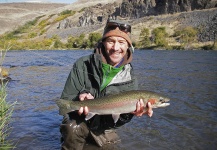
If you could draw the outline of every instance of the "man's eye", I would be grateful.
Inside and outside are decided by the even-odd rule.
[[[120,44],[125,44],[127,42],[123,41],[119,41]]]
[[[108,41],[109,44],[113,44],[115,42],[111,41]]]

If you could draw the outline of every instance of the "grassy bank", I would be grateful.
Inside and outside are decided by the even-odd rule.
[[[15,102],[11,103],[7,102],[6,98],[7,96],[7,80],[6,82],[5,77],[2,73],[2,63],[5,57],[6,51],[1,51],[1,56],[0,73],[0,150],[9,150],[15,148],[12,141],[7,140],[8,135],[9,136],[11,129],[10,124],[11,118],[15,104],[17,103]]]
[[[4,49],[5,43],[11,43],[11,50],[48,50],[83,49],[93,49],[96,43],[101,39],[102,35],[98,32],[94,32],[87,34],[83,34],[76,36],[70,36],[66,39],[63,39],[57,35],[53,35],[51,38],[42,37],[44,38],[36,38],[37,34],[32,34],[26,37],[27,33],[29,33],[32,28],[39,28],[38,33],[45,28],[47,24],[47,20],[43,20],[37,24],[37,23],[40,18],[40,16],[32,21],[27,23],[23,26],[11,32],[6,33],[0,36],[0,50]],[[182,28],[174,29],[170,34],[166,26],[161,26],[151,29],[145,27],[140,29],[140,34],[138,34],[138,40],[136,41],[133,40],[133,44],[136,49],[150,49],[181,50],[217,50],[217,41],[215,37],[216,32],[214,35],[214,41],[201,42],[198,38],[199,35],[201,35],[201,31],[197,28],[188,26]],[[70,13],[68,12],[62,13],[65,14],[58,17],[66,17],[75,13],[70,11]]]

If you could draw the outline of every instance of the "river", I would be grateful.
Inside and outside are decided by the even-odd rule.
[[[184,149],[189,150],[217,150],[217,51],[172,51],[136,50],[134,54],[133,66],[139,82],[140,89],[154,91],[168,96],[171,100],[171,105],[165,108],[154,109],[153,117],[150,118],[146,116],[138,117],[134,117],[131,122],[118,129],[122,142],[117,145],[117,149],[129,150],[133,149],[138,150],[180,150]],[[3,66],[10,68],[10,77],[12,78],[7,87],[8,92],[7,99],[10,102],[17,101],[11,123],[12,128],[11,133],[9,138],[15,142],[17,150],[56,150],[60,149],[60,140],[59,125],[63,117],[58,115],[58,108],[54,101],[59,98],[63,89],[66,79],[74,62],[80,57],[92,53],[90,50],[77,50],[73,51],[65,50],[61,51],[8,51]]]

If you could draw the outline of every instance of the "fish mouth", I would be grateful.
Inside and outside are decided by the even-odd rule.
[[[169,103],[163,102],[165,103],[161,103],[157,105],[152,107],[153,108],[155,108],[166,107],[170,105],[170,103]]]
[[[169,99],[165,98],[167,99],[160,98],[160,100],[157,104],[157,106],[156,104],[153,108],[165,107],[170,105],[170,103],[167,103],[171,100]]]
[[[161,100],[161,105],[160,103],[161,107],[165,107],[170,105],[170,103],[167,103],[171,100],[167,98],[165,98],[162,102]]]
[[[165,107],[170,105],[170,103],[163,103],[162,102],[161,107]]]

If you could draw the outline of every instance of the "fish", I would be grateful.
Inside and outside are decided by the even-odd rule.
[[[141,98],[143,101],[145,105],[147,102],[150,102],[153,108],[165,107],[170,105],[171,104],[167,102],[171,100],[169,98],[161,94],[155,92],[144,90],[131,90],[133,91],[128,91],[122,92],[118,94],[110,95],[99,98],[91,99],[92,100],[78,101],[68,100],[62,99],[58,99],[56,102],[59,108],[59,113],[60,115],[64,115],[70,112],[75,111],[80,109],[80,107],[84,107],[87,106],[90,112],[86,115],[85,120],[89,120],[90,119],[95,115],[112,115],[115,124],[117,122],[120,116],[120,114],[126,113],[130,113],[136,110],[136,104]],[[143,108],[147,110],[147,106]]]

